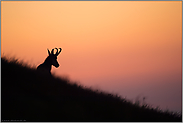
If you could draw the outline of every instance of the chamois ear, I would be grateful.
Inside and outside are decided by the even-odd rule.
[[[47,48],[49,56],[51,54],[48,48]]]

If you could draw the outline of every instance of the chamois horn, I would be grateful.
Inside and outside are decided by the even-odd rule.
[[[51,54],[54,54],[54,49],[52,49]]]
[[[60,53],[62,49],[60,47],[58,52],[58,48],[54,48],[57,50],[55,55],[58,56]]]

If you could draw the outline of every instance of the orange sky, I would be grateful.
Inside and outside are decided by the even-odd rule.
[[[139,2],[129,1],[56,1],[52,2],[48,1],[18,1],[1,1],[1,54],[12,56],[22,59],[32,65],[36,66],[43,62],[47,55],[47,48],[51,49],[60,46],[63,50],[58,57],[58,61],[61,66],[52,70],[57,75],[68,76],[71,80],[78,81],[83,85],[96,87],[111,92],[115,92],[133,99],[142,93],[148,97],[147,101],[153,104],[167,106],[173,110],[180,110],[181,102],[181,57],[182,35],[182,1],[152,1],[154,2],[146,1]],[[177,100],[170,105],[162,103],[171,100]],[[165,100],[159,101],[167,95],[169,95]],[[159,92],[155,95],[154,91]],[[175,93],[174,96],[170,94]]]

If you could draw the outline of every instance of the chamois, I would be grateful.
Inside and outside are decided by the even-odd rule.
[[[37,67],[37,71],[38,70],[42,72],[51,74],[51,71],[52,65],[56,67],[57,69],[59,66],[59,64],[57,60],[57,57],[60,53],[62,49],[60,48],[59,47],[59,52],[57,48],[56,48],[52,49],[51,54],[49,50],[49,48],[48,50],[47,48],[49,56],[46,58],[44,62]],[[54,53],[54,49],[56,49],[57,50],[55,54]]]

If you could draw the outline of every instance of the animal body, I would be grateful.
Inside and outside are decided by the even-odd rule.
[[[57,69],[59,66],[59,64],[57,60],[57,57],[60,53],[62,49],[60,48],[59,47],[59,52],[57,48],[55,48],[53,49],[52,50],[50,53],[49,49],[47,49],[48,51],[49,56],[46,58],[44,62],[37,67],[37,70],[42,72],[51,74],[51,71],[52,65],[56,67]],[[56,49],[57,50],[55,54],[54,53],[54,49]]]

